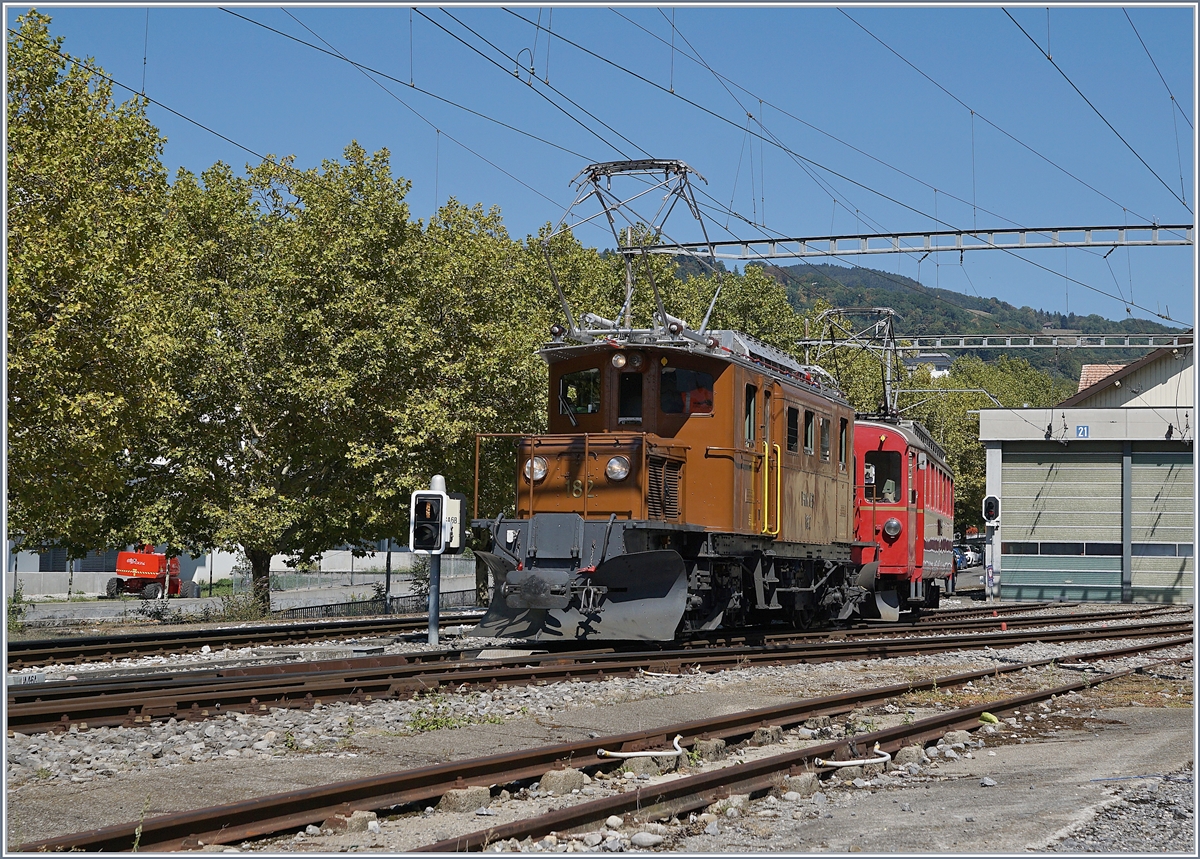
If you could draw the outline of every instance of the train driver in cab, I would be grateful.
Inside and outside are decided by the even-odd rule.
[[[713,380],[710,374],[703,372],[664,366],[661,377],[661,408],[664,413],[673,414],[711,414],[713,410]]]

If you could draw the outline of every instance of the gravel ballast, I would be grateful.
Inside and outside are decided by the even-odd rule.
[[[363,704],[330,704],[305,711],[276,709],[262,714],[233,713],[212,721],[7,738],[9,847],[29,840],[311,785],[453,759],[631,730],[841,691],[1130,644],[1113,642],[1066,645],[1027,644],[1014,649],[949,653],[899,659],[744,669],[711,674],[614,678],[602,683],[563,683]],[[1065,753],[1064,739],[1113,737],[1139,716],[1137,706],[1109,715],[1103,685],[1022,715],[988,733],[976,730],[970,743],[950,743],[887,773],[865,773],[811,790],[785,790],[752,799],[742,808],[676,821],[652,821],[561,836],[552,843],[503,844],[500,848],[556,852],[634,850],[703,852],[893,850],[888,839],[872,841],[880,827],[862,827],[866,839],[853,842],[814,838],[826,821],[928,818],[935,804],[900,798],[911,791],[930,796],[943,787],[950,805],[962,791],[960,768],[1006,760],[1019,771],[1032,767],[1019,756],[1036,746],[1052,759]],[[1156,850],[1177,850],[1194,838],[1191,758],[1149,780],[1098,782],[1069,820],[1060,821],[1035,849],[1063,852],[1119,852],[1153,824]],[[279,851],[401,850],[666,778],[644,773],[587,780],[567,794],[540,790],[540,784],[492,792],[492,802],[453,812],[421,809],[396,817],[380,816],[373,829],[287,836],[244,846],[240,849]],[[1140,696],[1145,713],[1167,713],[1169,726],[1191,715],[1191,666],[1163,669],[1153,689]],[[876,728],[924,716],[950,705],[932,695],[913,707],[893,701],[827,727],[826,737]],[[1079,671],[1051,668],[974,684],[974,693],[995,697],[1066,683]],[[819,741],[788,732],[781,743],[735,748],[719,767]],[[1012,783],[1004,773],[981,771],[971,785],[983,798],[1008,794]],[[1106,661],[1107,671],[1190,654],[1189,648]],[[943,848],[951,852],[980,849],[968,836]]]

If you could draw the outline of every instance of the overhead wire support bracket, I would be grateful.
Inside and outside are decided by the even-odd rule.
[[[659,244],[647,249],[649,253],[674,254],[703,252],[714,259],[753,260],[908,253],[917,254],[987,250],[1023,250],[1057,248],[1099,248],[1154,246],[1191,246],[1194,242],[1194,224],[1147,224],[1139,225],[1027,228],[1023,227],[984,229],[852,234],[807,237],[721,240],[679,244]]]

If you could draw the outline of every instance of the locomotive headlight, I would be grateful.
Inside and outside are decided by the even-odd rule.
[[[611,458],[606,465],[605,472],[609,480],[618,481],[625,479],[628,475],[630,471],[630,460],[626,457],[622,455],[618,455]]]
[[[548,465],[546,459],[541,456],[535,456],[525,462],[524,471],[526,479],[532,479],[534,482],[542,480],[547,474]]]
[[[883,530],[887,536],[894,538],[898,537],[902,530],[902,525],[900,521],[894,517],[887,519],[883,526]]]
[[[613,367],[620,369],[626,365],[627,359],[623,353],[619,352],[614,354],[611,361]]]

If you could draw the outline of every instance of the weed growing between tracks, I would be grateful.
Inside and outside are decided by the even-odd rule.
[[[142,602],[137,609],[137,614],[148,620],[164,624],[180,625],[195,623],[255,621],[264,619],[268,614],[249,592],[220,596],[221,605],[218,609],[206,604],[197,612],[185,612],[171,606],[166,600],[150,600]]]
[[[7,631],[9,635],[19,634],[25,630],[24,617],[27,607],[23,592],[23,584],[19,581],[14,584],[13,594],[8,599],[6,607],[7,619]]]
[[[480,699],[479,694],[472,694],[465,698],[467,713],[456,713],[454,704],[448,696],[438,692],[430,692],[424,698],[425,704],[408,714],[401,727],[394,729],[378,729],[370,732],[383,736],[406,736],[449,728],[458,728],[473,724],[501,724],[506,720],[498,714],[481,715],[475,712],[475,705]],[[522,707],[513,717],[519,717],[527,714],[527,708]],[[463,696],[455,696],[454,700],[461,705],[465,702]],[[421,696],[417,693],[411,700],[416,701],[421,700]]]

